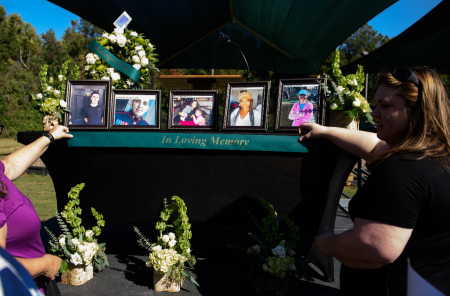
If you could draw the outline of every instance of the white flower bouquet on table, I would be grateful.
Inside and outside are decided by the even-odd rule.
[[[326,99],[332,111],[343,111],[345,115],[353,119],[364,118],[372,124],[375,124],[371,115],[371,111],[372,111],[368,102],[361,94],[361,93],[364,88],[364,84],[365,78],[362,66],[358,65],[358,69],[356,74],[350,74],[344,77],[340,69],[340,54],[338,50],[336,50],[334,59],[332,65],[334,80],[327,74],[324,75],[330,83],[333,90],[332,92],[326,84],[320,83],[324,90]]]
[[[112,33],[104,32],[102,36],[98,38],[97,42],[120,60],[134,67],[140,74],[139,81],[134,81],[125,74],[114,68],[110,64],[103,60],[96,53],[88,53],[86,56],[85,65],[86,77],[97,80],[111,80],[113,88],[119,89],[144,88],[150,83],[150,75],[159,72],[154,63],[158,62],[155,46],[147,39],[145,39],[144,35],[127,29],[116,28]]]
[[[266,211],[268,215],[263,219],[261,227],[252,216],[252,218],[261,233],[257,234],[249,233],[250,237],[258,243],[247,249],[239,246],[229,245],[229,247],[245,252],[250,266],[250,273],[249,277],[255,281],[256,286],[260,293],[264,294],[264,291],[276,290],[275,292],[281,295],[287,292],[289,280],[296,278],[303,278],[307,280],[313,280],[306,272],[308,260],[294,251],[296,244],[299,240],[298,227],[287,216],[283,217],[286,224],[290,231],[290,238],[281,239],[282,234],[278,234],[278,225],[277,214],[272,205],[262,198],[259,201]]]
[[[61,282],[75,285],[83,283],[93,277],[93,268],[100,270],[109,265],[105,252],[105,243],[99,244],[95,237],[100,235],[101,231],[100,227],[104,227],[105,223],[103,219],[103,215],[99,214],[94,208],[90,209],[98,224],[91,229],[87,230],[81,225],[81,219],[77,215],[81,214],[81,209],[79,206],[79,194],[86,184],[82,183],[72,188],[68,194],[69,200],[62,213],[56,213],[56,217],[63,234],[57,238],[45,227],[51,238],[50,243],[50,253],[63,259],[59,272],[63,274]],[[63,276],[67,273],[74,270],[78,270],[77,277],[83,277],[82,283],[74,281],[68,279],[69,275]],[[70,231],[66,223],[70,225],[73,230]],[[78,275],[83,272],[88,274]],[[66,283],[63,279],[67,279]]]
[[[161,280],[159,285],[155,282],[155,291],[178,291],[183,281],[187,279],[197,285],[198,284],[189,271],[189,269],[193,270],[196,263],[196,258],[191,254],[190,243],[189,241],[192,237],[191,226],[187,214],[187,208],[184,202],[181,198],[176,196],[172,197],[173,202],[169,206],[164,198],[164,210],[160,213],[161,221],[157,223],[155,228],[160,232],[156,243],[150,243],[146,237],[141,233],[137,227],[134,228],[139,237],[138,244],[150,252],[148,260],[146,264],[149,268],[153,268],[155,272],[167,278],[169,281]],[[170,217],[176,210],[180,216],[170,224],[166,224]],[[169,286],[173,284],[178,286],[173,290]],[[173,232],[168,232],[168,228],[173,228]]]

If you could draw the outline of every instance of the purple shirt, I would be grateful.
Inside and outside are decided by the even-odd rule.
[[[6,251],[15,257],[30,258],[37,258],[45,255],[45,250],[40,237],[40,231],[41,225],[39,217],[36,212],[32,203],[24,194],[20,192],[4,173],[5,167],[2,161],[0,161],[0,180],[6,185],[8,193],[6,197],[0,199],[0,228],[7,224]]]

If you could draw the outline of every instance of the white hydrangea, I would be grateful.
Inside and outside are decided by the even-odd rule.
[[[81,256],[77,253],[73,254],[71,254],[70,258],[70,262],[75,265],[81,264],[83,263],[82,260]]]
[[[112,73],[111,76],[112,81],[116,81],[120,80],[120,74],[118,73]]]
[[[169,244],[170,247],[174,247],[176,244],[176,240],[170,240],[168,244]]]
[[[145,51],[144,50],[140,50],[138,53],[139,56],[141,60],[145,57]]]
[[[141,61],[140,64],[143,66],[147,66],[149,62],[148,58],[144,57]]]
[[[170,267],[179,261],[181,257],[174,249],[160,249],[162,250],[155,251],[151,253],[150,253],[148,261],[146,265],[150,267],[153,266],[156,271],[166,273]]]
[[[35,96],[37,97],[35,98],[42,99],[42,97],[43,97],[41,93],[39,93]]]
[[[153,246],[152,251],[158,251],[162,250],[162,247],[160,245],[158,245],[154,247]]]
[[[117,40],[117,39],[116,35],[111,35],[108,37],[111,43],[115,44]]]
[[[135,55],[131,57],[133,58],[132,59],[134,63],[140,63],[140,59],[139,56]]]
[[[133,31],[132,32],[131,30],[130,35],[136,37],[138,36],[137,32]]]
[[[166,243],[170,240],[170,237],[167,235],[163,235],[162,240],[165,244]]]
[[[133,67],[137,70],[139,71],[141,69],[141,65],[139,64],[134,64]]]
[[[89,230],[85,232],[85,236],[89,238],[92,238],[94,234],[95,233],[91,230]],[[108,79],[109,81],[109,78]]]
[[[117,43],[120,47],[124,47],[127,41],[126,37],[123,35],[118,35],[117,39]]]
[[[72,244],[73,244],[77,246],[81,243],[80,242],[78,239],[71,239]]]
[[[67,103],[63,100],[60,100],[60,105],[62,108],[66,108],[67,107]]]
[[[89,64],[95,64],[96,60],[94,56],[94,54],[90,53],[86,55],[86,63]],[[88,70],[87,68],[86,70]]]
[[[62,81],[64,77],[63,75],[58,75],[59,82],[60,81]]]

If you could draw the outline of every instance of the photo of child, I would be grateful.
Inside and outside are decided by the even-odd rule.
[[[202,111],[199,109],[198,108],[195,112],[195,115],[191,115],[196,126],[197,125],[204,126],[206,125],[205,120],[205,119],[202,114]]]

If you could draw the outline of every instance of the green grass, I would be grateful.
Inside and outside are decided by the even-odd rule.
[[[57,209],[57,202],[53,182],[50,176],[44,176],[32,174],[28,174],[24,173],[21,177],[14,181],[14,183],[19,190],[30,199],[33,204],[38,215],[41,221],[45,221],[53,217]]]
[[[5,157],[11,153],[19,149],[25,145],[19,143],[12,139],[0,139],[0,159],[4,158]]]
[[[350,196],[351,197],[355,196],[354,195],[357,191],[357,186],[355,185],[346,185],[344,188],[343,192]],[[341,198],[346,198],[343,196],[341,196]]]

